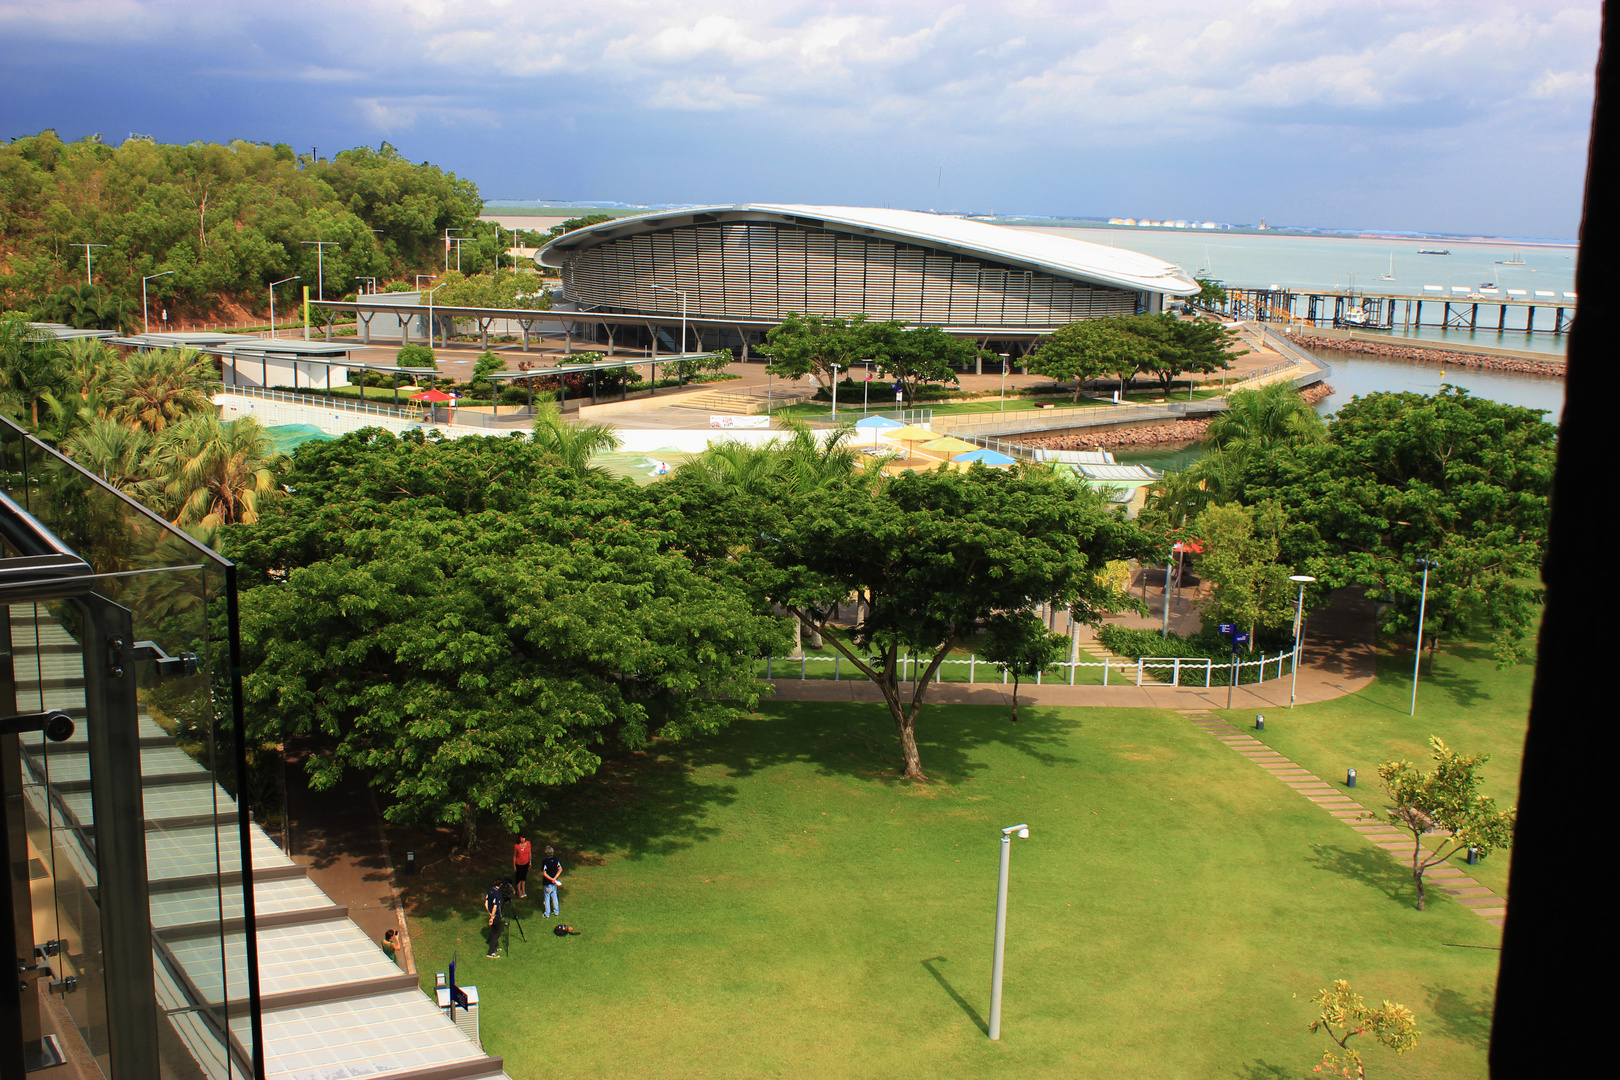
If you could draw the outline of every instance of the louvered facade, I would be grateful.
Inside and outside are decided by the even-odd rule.
[[[579,242],[559,251],[566,299],[586,310],[679,317],[683,290],[691,319],[779,320],[790,313],[855,316],[958,328],[1052,328],[1079,319],[1136,313],[1159,296],[1015,266],[929,246],[794,223],[745,221],[682,224]]]

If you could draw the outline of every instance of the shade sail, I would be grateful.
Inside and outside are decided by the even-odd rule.
[[[939,437],[936,433],[914,426],[907,426],[892,430],[886,430],[882,432],[883,438],[906,442],[921,442],[934,440]]]
[[[456,397],[441,390],[435,388],[423,393],[411,396],[411,400],[434,402],[448,402],[455,401]]]
[[[921,448],[926,451],[957,453],[975,449],[975,445],[951,436],[946,436],[924,443]]]
[[[966,463],[979,462],[989,466],[1002,466],[1014,464],[1018,460],[1011,456],[986,448],[982,448],[957,455],[951,460]]]
[[[887,417],[879,416],[870,416],[856,422],[855,427],[861,429],[893,430],[901,428],[903,425],[896,421]]]

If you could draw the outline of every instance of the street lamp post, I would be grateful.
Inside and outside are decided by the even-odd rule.
[[[284,279],[269,284],[270,323],[271,337],[275,339],[277,332],[275,317],[275,313],[274,290],[277,285],[292,281],[301,280],[301,276],[296,276]]]
[[[324,263],[323,259],[325,246],[338,246],[337,242],[325,241],[304,241],[303,246],[317,246],[318,272],[318,300],[324,301]]]
[[[175,273],[173,270],[142,277],[143,308],[143,333],[149,333],[149,322],[147,288],[147,281]]]
[[[435,324],[433,310],[433,294],[448,283],[442,283],[427,291],[428,309],[428,345],[430,349],[433,347],[433,341]],[[447,347],[447,334],[446,336],[445,347]]]
[[[1006,379],[1008,372],[1009,361],[1004,358],[1001,376],[1000,411],[1005,411],[1005,391]]]
[[[832,373],[831,402],[832,403],[831,414],[832,418],[836,421],[836,414],[837,402],[836,397],[838,381],[838,373],[841,369],[840,365],[836,363],[831,363]]]
[[[83,246],[86,250],[86,284],[92,284],[92,256],[91,249],[109,245],[103,244],[84,243],[72,245],[75,246]]]
[[[1026,823],[1001,829],[1000,858],[992,978],[992,985],[988,1031],[990,1040],[1000,1040],[1000,1028],[1006,916],[1010,861],[1010,842],[1014,832],[1021,838],[1029,838],[1029,827]]]
[[[1303,593],[1305,585],[1316,581],[1314,577],[1307,575],[1291,575],[1289,579],[1299,585],[1294,628],[1295,645],[1291,667],[1290,708],[1294,708],[1295,696],[1295,688],[1297,684],[1297,667],[1300,657],[1302,634],[1302,613]]]
[[[1411,704],[1409,715],[1415,716],[1415,708],[1423,634],[1423,627],[1426,611],[1426,602],[1427,580],[1430,571],[1438,568],[1440,564],[1436,561],[1425,559],[1418,559],[1413,567],[1423,571],[1423,578],[1417,634]]]
[[[686,291],[667,286],[652,284],[652,288],[676,293],[682,297],[682,338],[678,352],[683,356],[687,350],[687,301],[688,295]],[[677,363],[677,373],[679,379],[681,371],[681,362]]]
[[[463,230],[446,228],[444,236],[445,238],[445,269],[448,273],[449,266],[451,234],[460,232]],[[460,267],[459,260],[459,244],[457,250],[457,269],[459,272]]]

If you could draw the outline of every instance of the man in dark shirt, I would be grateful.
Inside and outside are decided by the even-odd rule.
[[[488,945],[487,958],[500,958],[499,946],[504,923],[501,913],[502,896],[500,883],[497,882],[490,887],[484,899],[484,906],[488,917],[485,932]]]
[[[558,886],[562,870],[561,863],[556,857],[552,847],[546,846],[544,853],[545,857],[542,863],[541,870],[544,882],[543,897],[543,917],[549,918],[560,915],[560,905],[558,897]]]

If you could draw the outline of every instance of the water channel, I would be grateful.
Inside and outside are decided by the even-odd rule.
[[[1333,368],[1329,383],[1335,392],[1316,406],[1319,412],[1327,416],[1354,397],[1381,391],[1396,392],[1435,393],[1442,381],[1466,389],[1474,396],[1522,407],[1545,410],[1547,419],[1556,424],[1562,413],[1565,385],[1564,378],[1482,371],[1465,368],[1443,368],[1435,364],[1319,349],[1312,352]],[[1199,443],[1166,445],[1114,451],[1116,459],[1122,463],[1143,464],[1158,470],[1180,471],[1204,454]]]

